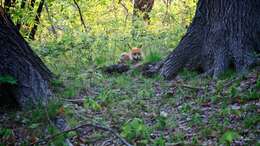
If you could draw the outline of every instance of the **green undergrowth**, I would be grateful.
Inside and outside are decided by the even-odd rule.
[[[259,72],[254,70],[243,76],[228,72],[222,75],[217,81],[209,77],[202,77],[197,73],[184,70],[173,81],[166,81],[158,76],[151,78],[147,78],[143,76],[137,71],[123,74],[107,75],[93,68],[79,74],[71,76],[61,77],[52,83],[58,101],[50,103],[47,107],[41,106],[33,111],[13,113],[9,114],[9,120],[13,119],[18,127],[23,127],[29,136],[33,135],[39,139],[48,135],[52,135],[59,132],[51,122],[56,116],[64,116],[71,128],[86,122],[98,124],[108,127],[110,127],[130,143],[138,146],[149,145],[157,146],[174,145],[218,145],[222,144],[227,145],[259,145],[259,139],[258,138],[260,117],[259,115],[260,79]],[[66,137],[84,137],[84,142],[75,140],[75,143],[95,144],[98,145],[107,138],[112,135],[102,130],[90,131],[87,136],[83,136],[77,132],[72,132],[52,140],[50,143],[62,143]],[[1,138],[0,143],[6,143],[13,137],[11,122],[5,119],[6,125],[1,125],[0,134]],[[27,144],[33,140],[25,138],[22,142]],[[39,132],[45,130],[45,133]]]

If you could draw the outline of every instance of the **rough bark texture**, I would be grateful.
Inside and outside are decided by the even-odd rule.
[[[195,16],[186,34],[182,39],[177,47],[166,59],[161,69],[161,74],[168,79],[172,78],[184,67],[191,69],[199,69],[216,77],[221,73],[233,66],[237,72],[245,71],[256,63],[257,57],[256,53],[259,53],[260,49],[260,1],[258,0],[199,0]]]
[[[149,12],[151,12],[152,9],[154,4],[154,0],[132,0],[133,4],[133,8],[132,23],[132,35],[133,39],[136,39],[140,34],[139,29],[142,28],[142,25],[139,24],[137,20],[141,18],[142,19],[148,24],[150,23],[150,19]]]
[[[154,0],[133,0],[134,9],[133,10],[133,17],[139,17],[140,13],[143,13],[143,19],[149,23],[150,19],[149,12],[151,12],[152,9],[154,4]]]
[[[43,63],[39,57],[32,51],[30,47],[20,34],[15,26],[9,17],[5,13],[2,7],[0,5],[0,75],[5,75],[7,74],[13,76],[17,81],[17,85],[16,90],[11,92],[15,93],[15,97],[17,101],[21,107],[25,108],[29,106],[40,102],[43,103],[47,101],[50,98],[51,94],[48,83],[52,76],[52,74],[49,70]],[[0,92],[7,92],[2,90],[0,88]],[[6,100],[2,99],[0,100]],[[10,97],[5,97],[6,98]]]

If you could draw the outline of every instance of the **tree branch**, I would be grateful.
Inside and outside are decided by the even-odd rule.
[[[123,138],[117,133],[110,128],[99,125],[97,125],[88,123],[86,124],[80,125],[74,128],[69,129],[54,135],[48,137],[42,140],[37,141],[33,144],[39,144],[43,142],[47,142],[60,136],[70,132],[75,131],[81,128],[88,127],[92,127],[96,129],[101,129],[99,130],[107,131],[109,132],[120,140],[124,145],[129,146],[133,146],[130,144]]]
[[[79,13],[81,22],[84,28],[85,32],[87,32],[87,27],[83,18],[83,17],[80,7],[76,1],[77,0],[73,0],[73,1],[77,8]]]
[[[51,30],[55,37],[57,38],[57,34],[56,30],[54,26],[53,20],[50,14],[47,2],[45,3],[45,7],[48,17],[49,20],[51,25]]]
[[[35,35],[38,27],[41,15],[41,14],[45,0],[41,0],[37,10],[37,13],[35,17],[35,22],[31,31],[29,35],[29,38],[33,40],[35,39]]]

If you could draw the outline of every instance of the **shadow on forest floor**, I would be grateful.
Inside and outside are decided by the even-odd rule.
[[[130,143],[138,145],[153,145],[157,146],[172,145],[219,145],[220,143],[236,145],[254,145],[259,144],[260,120],[259,112],[260,106],[260,78],[259,71],[254,70],[244,76],[240,76],[232,72],[228,72],[222,75],[219,80],[212,80],[212,78],[202,77],[193,72],[184,71],[172,81],[164,81],[160,77],[148,78],[142,77],[138,71],[134,71],[128,74],[114,75],[107,75],[99,72],[83,73],[77,76],[69,77],[65,79],[54,81],[55,91],[59,100],[58,103],[50,104],[47,109],[41,108],[29,111],[5,114],[1,114],[0,144],[22,143],[26,144],[31,143],[46,136],[58,133],[57,129],[48,121],[57,115],[65,117],[65,118],[70,127],[74,127],[85,122],[96,123],[112,128]],[[122,145],[111,133],[100,130],[93,129],[93,127],[86,127],[59,137],[50,141],[55,144],[64,142],[64,137],[68,137],[75,145],[79,144],[108,145]]]

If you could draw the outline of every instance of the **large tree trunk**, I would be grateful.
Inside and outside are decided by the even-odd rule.
[[[260,0],[199,0],[195,16],[191,25],[186,34],[182,39],[177,47],[166,59],[161,70],[162,75],[167,78],[172,78],[184,67],[191,69],[199,69],[216,77],[221,73],[233,66],[238,72],[244,71],[255,64],[257,59],[256,52],[260,51]]]
[[[39,57],[32,51],[30,47],[27,43],[23,38],[16,27],[11,20],[5,13],[2,7],[0,5],[0,76],[6,75],[10,75],[14,77],[17,81],[17,85],[13,88],[10,94],[2,93],[4,92],[8,92],[3,89],[10,88],[3,86],[5,85],[0,85],[0,95],[14,95],[16,100],[23,109],[31,105],[39,103],[44,103],[50,98],[51,94],[48,82],[52,78],[52,74],[49,70],[43,63]],[[5,100],[13,97],[1,97],[1,102]]]

